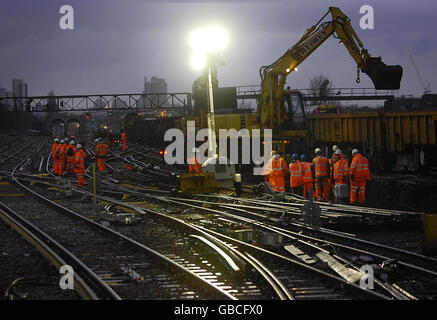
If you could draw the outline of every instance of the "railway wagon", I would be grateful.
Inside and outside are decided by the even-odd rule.
[[[377,171],[408,171],[412,172],[429,170],[436,163],[437,157],[436,139],[437,133],[437,111],[422,112],[388,112],[362,113],[311,115],[307,115],[307,126],[310,132],[309,141],[313,146],[320,146],[324,148],[330,148],[336,143],[339,147],[350,156],[350,151],[354,148],[358,148],[368,156],[372,167]]]
[[[174,128],[174,118],[143,118],[136,113],[130,113],[121,118],[120,123],[120,129],[125,131],[127,134],[128,141],[130,140],[138,142],[147,143],[151,146],[162,147],[164,143],[163,139],[165,132],[169,129]]]

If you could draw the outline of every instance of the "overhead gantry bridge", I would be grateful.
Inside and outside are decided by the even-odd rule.
[[[75,112],[124,110],[131,111],[148,111],[163,110],[177,112],[188,113],[191,109],[192,104],[191,93],[183,92],[179,93],[152,93],[154,94],[136,93],[102,94],[82,95],[46,96],[18,97],[0,97],[0,107],[3,112]]]

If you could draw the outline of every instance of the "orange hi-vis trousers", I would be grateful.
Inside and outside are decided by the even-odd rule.
[[[357,192],[358,194],[358,200],[362,205],[365,201],[365,194],[367,181],[365,180],[360,180],[358,181],[354,180],[356,181],[351,181],[350,190],[350,203],[352,204],[356,202],[357,200]]]
[[[309,198],[310,190],[312,191],[313,198],[315,197],[314,191],[311,190],[313,190],[313,183],[311,182],[307,182],[309,183],[305,183],[301,186],[303,186],[303,197],[308,199]]]
[[[58,173],[58,159],[55,159],[57,158],[53,156],[53,170],[55,175],[59,174]]]
[[[106,166],[105,164],[106,158],[98,157],[97,160],[97,165],[98,171],[104,171],[106,170]]]
[[[270,177],[269,182],[274,192],[275,191],[280,192],[284,192],[285,190],[285,176],[281,174],[270,174],[269,179]]]
[[[76,174],[78,182],[78,186],[83,186],[85,182],[85,177],[84,179],[85,173],[86,172],[80,172],[76,171]]]
[[[328,180],[328,176],[317,176],[316,179],[315,183],[315,187],[316,199],[319,200],[323,200],[327,201],[328,199],[329,187]]]
[[[66,162],[65,164],[66,160],[65,158],[61,158],[60,160],[59,158],[58,165],[58,174],[62,176],[65,170]]]

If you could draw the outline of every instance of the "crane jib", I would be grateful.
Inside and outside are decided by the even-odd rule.
[[[323,29],[321,31],[314,35],[303,44],[291,53],[292,58],[299,62],[305,58],[307,56],[321,44],[326,38],[330,36],[330,34],[327,30]]]

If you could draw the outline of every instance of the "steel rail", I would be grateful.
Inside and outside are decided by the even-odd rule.
[[[184,203],[180,201],[176,201],[177,204],[180,204],[193,207],[198,209],[228,216],[229,217],[249,223],[273,232],[279,232],[282,236],[291,237],[291,239],[296,241],[299,237],[332,245],[344,248],[362,254],[366,254],[376,258],[386,260],[391,259],[389,257],[361,249],[348,246],[347,245],[309,236],[305,235],[275,226],[269,226],[262,222],[243,217],[229,213],[224,213],[220,211]],[[354,241],[360,243],[392,251],[399,254],[409,255],[412,258],[422,258],[428,262],[437,262],[436,259],[420,255],[415,253],[392,247],[348,236],[349,235],[340,234],[336,235],[329,231],[319,231],[331,235],[335,235],[339,238],[346,239],[349,241]],[[427,274],[434,277],[437,277],[437,272],[430,270],[402,261],[398,260],[399,264],[404,266]],[[170,198],[168,201],[175,201]],[[304,243],[308,243],[305,240]],[[315,228],[312,228],[313,231]]]
[[[107,299],[122,300],[110,287],[68,250],[51,237],[31,223],[23,218],[16,212],[0,201],[0,217],[19,233],[30,243],[53,265],[58,269],[65,265],[71,265],[76,272],[73,278],[75,291],[84,299],[89,300],[100,300],[101,298],[87,283],[79,274],[82,273],[101,291],[105,293]]]
[[[413,258],[421,259],[423,261],[427,263],[437,263],[437,259],[430,257],[425,256],[417,253],[401,249],[370,241],[358,238],[346,233],[328,230],[324,228],[316,228],[293,222],[288,223],[299,228],[303,228],[317,233],[326,234],[343,240],[347,240],[353,242],[366,245],[385,250],[398,254],[401,254]],[[204,201],[197,200],[193,199],[183,199],[186,201],[196,202],[200,202],[204,203]],[[227,204],[225,205],[221,203],[214,203],[215,205],[222,206],[232,206],[232,204]],[[284,229],[282,231],[292,232],[292,231]],[[255,215],[259,215],[259,214],[251,212],[251,214]],[[314,238],[317,240],[321,240],[323,239]],[[265,205],[265,204],[260,202],[261,205]],[[247,202],[251,202],[249,199]],[[259,209],[262,210],[262,207]]]
[[[283,286],[278,286],[280,282],[273,273],[264,271],[267,269],[262,267],[254,261],[220,240],[208,233],[191,224],[189,224],[184,221],[158,212],[150,209],[133,206],[103,196],[97,195],[98,199],[105,201],[133,210],[138,214],[143,215],[147,213],[156,215],[157,216],[176,223],[180,226],[187,228],[192,231],[200,234],[217,245],[222,249],[223,249],[235,259],[242,261],[249,264],[259,272],[276,293],[280,299],[292,299],[292,296],[288,290]],[[92,195],[85,191],[76,189],[75,191],[85,194]]]
[[[328,252],[328,251],[314,244],[302,240],[290,235],[285,231],[289,230],[282,229],[274,226],[269,226],[261,222],[238,216],[228,213],[224,213],[220,211],[214,209],[206,208],[185,203],[169,199],[166,201],[169,201],[178,204],[187,206],[201,210],[223,215],[252,224],[267,230],[274,232],[298,242],[302,244],[318,250]],[[336,246],[345,248],[349,250],[357,252],[366,254],[380,259],[387,260],[391,258],[377,254],[359,249],[351,247],[341,244],[331,242],[321,239],[312,238],[304,235],[300,235],[296,233],[296,236],[304,237],[313,240]],[[405,267],[419,271],[435,277],[437,276],[436,272],[419,267],[402,261],[398,261],[399,264]],[[391,288],[387,290],[387,285],[380,287],[386,290],[391,294],[393,294]]]

